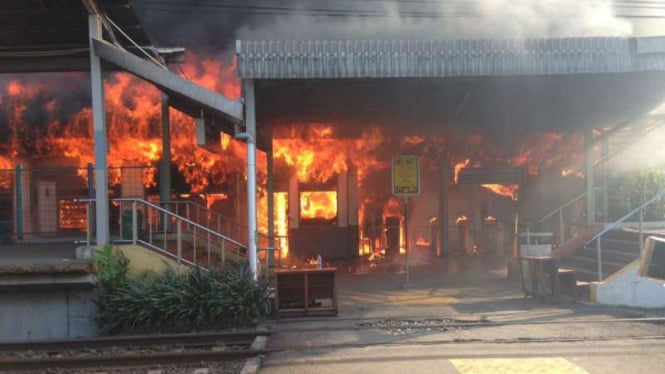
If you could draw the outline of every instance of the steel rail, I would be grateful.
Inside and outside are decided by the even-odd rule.
[[[294,345],[263,349],[252,349],[220,351],[164,352],[140,354],[128,354],[109,356],[83,356],[61,357],[0,359],[0,368],[13,370],[32,370],[62,368],[89,368],[142,366],[156,364],[181,364],[189,362],[214,361],[228,361],[279,352],[323,350],[354,348],[362,348],[376,346],[422,346],[474,344],[496,344],[553,343],[569,343],[595,341],[640,340],[665,340],[665,335],[650,335],[644,336],[628,335],[626,336],[596,336],[533,338],[525,337],[489,339],[447,339],[419,341],[405,341],[400,337],[385,341],[366,343],[349,343],[313,345]]]
[[[142,335],[104,337],[76,339],[54,340],[46,340],[22,342],[0,342],[0,352],[32,351],[89,349],[124,346],[140,347],[161,346],[175,344],[187,345],[188,344],[204,344],[217,342],[229,344],[251,343],[258,336],[268,336],[273,332],[267,331],[239,331],[237,332],[221,332],[199,333]]]
[[[0,370],[10,370],[19,371],[28,370],[67,369],[75,369],[109,367],[128,367],[161,364],[179,364],[206,361],[230,361],[254,357],[267,352],[264,350],[241,349],[237,350],[211,351],[195,351],[185,352],[175,351],[125,354],[113,355],[95,355],[60,357],[45,357],[23,358],[0,359]]]

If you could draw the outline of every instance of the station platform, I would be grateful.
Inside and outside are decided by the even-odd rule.
[[[3,301],[0,306],[0,340],[9,341],[21,341],[47,339],[60,339],[96,336],[96,327],[94,321],[95,306],[93,302],[94,268],[91,256],[91,249],[83,249],[74,243],[55,243],[53,244],[25,244],[0,246],[0,291]]]

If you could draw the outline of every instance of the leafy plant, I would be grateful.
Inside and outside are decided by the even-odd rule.
[[[269,315],[272,310],[265,282],[254,282],[245,266],[222,271],[206,271],[197,268],[185,273],[179,273],[172,269],[162,273],[144,273],[133,278],[127,278],[128,260],[120,254],[103,252],[99,257],[98,284],[96,301],[99,312],[97,320],[102,333],[109,334],[124,332],[167,332],[222,328],[232,328],[252,326]]]
[[[665,190],[665,173],[659,170],[651,170],[639,169],[629,173],[625,173],[615,178],[612,184],[615,185],[612,192],[613,197],[610,208],[613,214],[613,218],[617,219],[634,209],[660,192]],[[651,204],[644,209],[644,220],[649,221],[659,221],[665,219],[665,198]]]

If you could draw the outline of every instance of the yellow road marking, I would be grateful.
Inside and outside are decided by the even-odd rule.
[[[416,304],[430,304],[434,303],[439,304],[454,304],[458,302],[457,298],[452,297],[442,296],[420,295],[394,295],[388,297],[388,302],[393,303]]]
[[[496,374],[511,373],[528,374],[532,373],[565,374],[588,374],[588,372],[564,358],[560,357],[550,357],[544,358],[510,358],[488,359],[452,359],[450,361],[461,374]]]

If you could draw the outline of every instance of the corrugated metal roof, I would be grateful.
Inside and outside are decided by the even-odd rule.
[[[598,73],[617,73],[660,70],[665,72],[665,37],[633,38],[611,37],[582,37],[575,38],[504,40],[374,41],[237,41],[236,46],[239,76],[243,78],[264,79],[349,78],[446,77],[508,75],[544,75]]]

